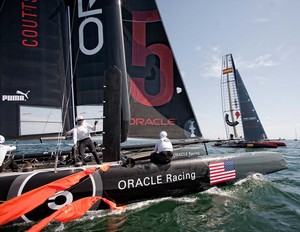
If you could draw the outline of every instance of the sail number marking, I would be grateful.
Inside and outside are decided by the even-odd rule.
[[[66,190],[67,191],[62,191],[58,192],[53,196],[48,199],[48,207],[53,210],[57,210],[68,204],[72,203],[73,201],[73,197],[72,193]],[[58,204],[54,201],[59,197],[63,197],[65,199],[63,203],[62,204]]]
[[[82,52],[86,55],[93,55],[100,51],[103,46],[104,41],[103,36],[103,25],[101,21],[97,18],[91,16],[102,14],[102,9],[89,9],[84,11],[83,8],[83,0],[78,0],[78,18],[84,18],[79,27],[79,47]],[[84,36],[86,25],[90,24],[93,23],[96,25],[97,30],[98,42],[95,47],[90,49],[86,48],[84,39],[85,37]],[[90,8],[93,6],[91,5],[88,7]]]
[[[147,67],[147,59],[150,55],[154,55],[159,58],[159,67],[154,64],[150,64],[152,65],[150,73],[154,73],[154,75],[159,75],[160,87],[160,91],[156,94],[152,94],[147,93],[145,83],[145,78],[139,77],[132,77],[131,84],[131,92],[134,99],[140,103],[147,106],[160,106],[167,103],[172,99],[174,86],[173,73],[173,58],[171,50],[167,45],[160,43],[154,43],[148,46],[147,46],[146,42],[147,38],[146,31],[147,24],[154,22],[159,22],[161,23],[159,14],[157,10],[151,11],[134,11],[132,14],[132,65],[134,66]]]

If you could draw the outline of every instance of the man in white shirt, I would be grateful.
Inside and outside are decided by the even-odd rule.
[[[173,157],[173,147],[171,142],[167,137],[167,132],[163,131],[161,132],[160,133],[160,138],[156,143],[153,153],[151,154],[151,158],[150,158],[152,162],[157,163],[166,164],[171,162],[171,158]]]
[[[85,121],[83,117],[84,116],[77,116],[76,121],[77,125],[71,130],[67,132],[67,135],[73,134],[73,140],[74,146],[75,148],[79,147],[79,155],[82,160],[84,163],[83,159],[86,147],[88,147],[93,155],[97,164],[101,164],[101,162],[97,154],[95,146],[91,139],[90,132],[90,130],[95,131],[98,121],[94,121],[94,126],[92,126]]]
[[[4,145],[5,140],[4,136],[0,135],[0,172],[2,172],[5,168],[9,166],[10,167],[12,171],[17,172],[18,170],[18,166],[14,160],[13,157],[10,156],[10,152],[14,150],[16,150],[16,146],[14,146]]]

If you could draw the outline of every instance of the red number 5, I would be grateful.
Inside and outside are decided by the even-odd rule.
[[[133,12],[132,35],[132,65],[146,67],[146,62],[147,56],[151,55],[155,55],[159,58],[160,68],[159,72],[160,76],[160,88],[159,92],[155,95],[151,95],[146,92],[145,87],[145,78],[137,77],[132,77],[131,84],[131,93],[135,100],[146,106],[159,106],[165,104],[169,102],[173,95],[174,86],[173,73],[173,58],[171,50],[168,46],[160,43],[152,44],[146,47],[146,23],[161,21],[157,10],[153,10],[155,11],[139,12],[140,11]]]

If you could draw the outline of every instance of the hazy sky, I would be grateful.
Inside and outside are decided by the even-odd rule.
[[[239,71],[266,132],[269,138],[282,138],[291,139],[295,138],[295,129],[300,138],[300,0],[156,0],[173,51],[196,115],[204,137],[213,139],[219,137],[226,138],[222,110],[220,80],[222,55],[232,53],[236,67]]]

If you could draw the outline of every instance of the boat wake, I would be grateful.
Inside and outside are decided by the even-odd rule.
[[[209,189],[204,192],[200,193],[202,194],[215,195],[230,198],[239,199],[245,196],[249,193],[250,193],[249,197],[251,197],[251,192],[252,192],[260,188],[264,188],[267,185],[271,183],[269,179],[265,176],[259,173],[255,173],[243,179],[238,181],[231,186],[226,186],[228,187],[222,188],[214,187]]]

